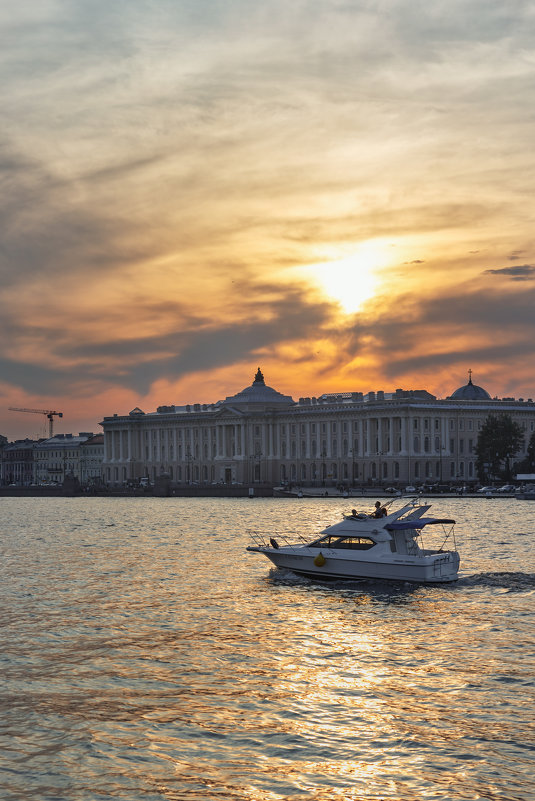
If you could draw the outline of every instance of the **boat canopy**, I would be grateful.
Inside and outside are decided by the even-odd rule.
[[[395,531],[413,529],[422,529],[425,525],[444,524],[455,524],[455,520],[451,519],[433,518],[417,518],[419,519],[395,521],[385,526],[386,529],[390,531]]]

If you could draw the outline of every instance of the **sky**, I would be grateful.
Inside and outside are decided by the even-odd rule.
[[[100,0],[23,0],[0,3],[0,97],[2,113],[0,148],[0,433],[11,439],[46,435],[46,416],[9,411],[9,407],[62,411],[56,432],[100,431],[102,417],[162,405],[214,402],[249,386],[259,365],[268,385],[297,399],[326,392],[425,389],[443,398],[467,382],[468,373],[493,396],[535,397],[535,191],[535,65],[533,0],[373,0]]]

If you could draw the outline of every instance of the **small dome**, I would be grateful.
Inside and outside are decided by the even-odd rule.
[[[449,398],[453,400],[489,400],[492,398],[487,391],[481,387],[473,384],[471,375],[473,371],[469,370],[469,380],[467,384],[457,389]]]
[[[265,384],[264,377],[259,367],[252,385],[233,396],[228,396],[223,403],[235,406],[240,406],[254,404],[260,404],[264,406],[269,406],[285,404],[286,405],[293,405],[294,401],[291,397],[282,394]]]

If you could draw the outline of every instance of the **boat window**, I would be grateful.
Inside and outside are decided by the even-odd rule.
[[[343,537],[331,535],[327,535],[317,542],[312,543],[310,547],[320,547],[322,546],[332,548],[354,550],[366,550],[373,547],[376,543],[371,538],[360,536],[349,536]]]
[[[335,542],[333,543],[333,547],[338,548],[342,548],[354,550],[365,550],[373,547],[376,543],[371,538],[359,536],[361,537],[352,536],[354,537],[348,537],[340,538]]]

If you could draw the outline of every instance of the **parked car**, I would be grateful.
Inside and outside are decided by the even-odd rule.
[[[501,486],[496,491],[500,493],[507,493],[514,492],[515,488],[514,485],[508,484]]]
[[[491,486],[484,486],[477,490],[477,493],[480,494],[492,493],[495,489]]]
[[[417,491],[416,487],[410,485],[405,487],[405,492],[412,493]]]

